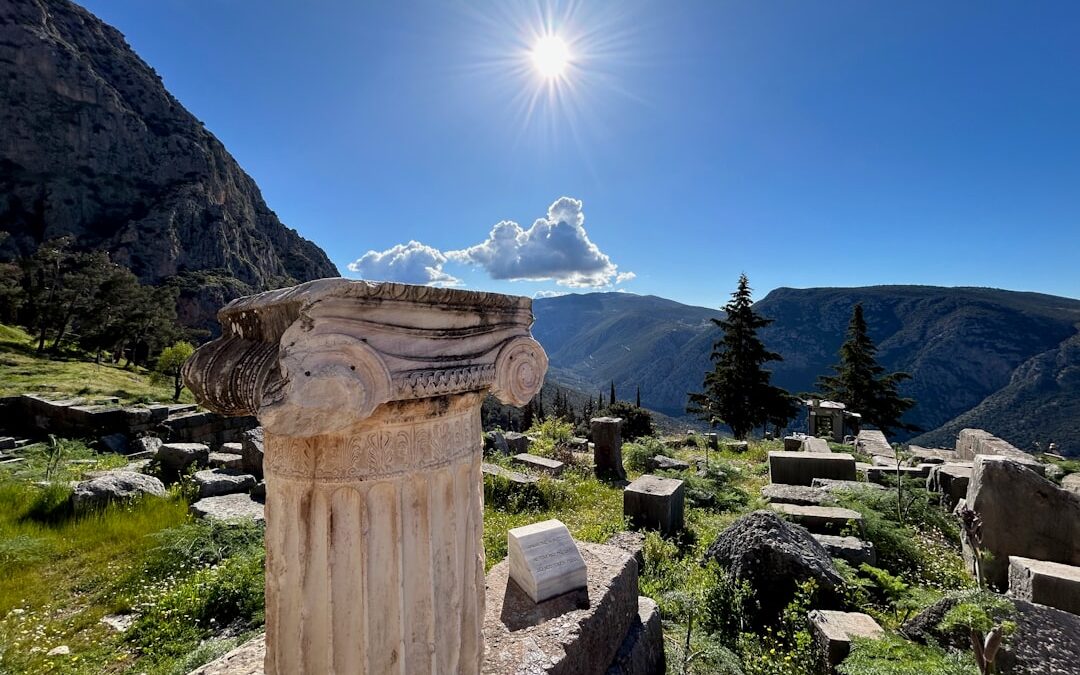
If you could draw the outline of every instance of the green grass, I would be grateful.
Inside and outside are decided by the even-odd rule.
[[[168,384],[152,384],[149,372],[141,367],[126,368],[110,363],[95,364],[92,359],[77,353],[66,353],[57,359],[47,355],[37,355],[33,338],[21,329],[0,324],[0,397],[25,393],[44,393],[60,398],[75,397],[118,397],[123,402],[172,401],[172,389]],[[185,389],[181,395],[181,402],[194,402],[191,394]]]
[[[0,483],[0,556],[5,574],[0,575],[0,672],[111,672],[134,657],[117,636],[99,621],[103,616],[130,608],[127,599],[139,588],[143,560],[158,543],[149,534],[183,523],[187,518],[187,504],[173,499],[150,499],[81,516],[49,517],[62,512],[70,490],[61,484],[46,488],[7,481]],[[66,644],[72,651],[71,657],[45,657],[49,649]]]
[[[97,453],[84,442],[76,440],[62,439],[54,439],[49,442],[36,443],[26,446],[18,451],[18,456],[22,458],[23,462],[0,466],[0,480],[17,480],[27,482],[46,481],[65,482],[81,480],[88,472],[119,468],[128,464],[128,459],[122,455],[111,453]]]
[[[168,499],[148,498],[75,517],[65,506],[70,490],[62,483],[46,488],[9,480],[0,482],[0,604],[0,673],[184,673],[235,645],[239,637],[249,635],[263,623],[263,532],[257,525],[225,525],[189,519],[186,502],[174,492]],[[131,629],[121,636],[100,622],[104,615],[131,612],[139,615]],[[71,649],[68,656],[47,657],[48,651],[63,644]],[[226,626],[237,639],[214,639]]]

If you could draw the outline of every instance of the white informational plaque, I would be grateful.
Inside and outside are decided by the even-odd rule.
[[[508,532],[509,576],[537,603],[565,593],[587,587],[587,572],[585,563],[569,531],[561,521],[554,519],[512,529]]]

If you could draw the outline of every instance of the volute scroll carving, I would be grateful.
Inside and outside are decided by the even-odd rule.
[[[548,364],[548,359],[543,349],[536,340],[528,336],[519,336],[512,339],[502,347],[496,360],[495,369],[495,379],[490,392],[503,403],[519,407],[526,405],[541,389]]]

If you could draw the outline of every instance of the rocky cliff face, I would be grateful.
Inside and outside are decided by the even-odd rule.
[[[144,282],[158,283],[182,273],[209,270],[254,291],[339,274],[322,250],[282,224],[264,202],[256,185],[211,133],[166,90],[157,74],[133,52],[119,32],[68,0],[0,0],[0,230],[12,235],[0,244],[0,258],[29,254],[42,241],[71,234],[81,247],[109,249],[115,261],[130,267]],[[201,312],[194,312],[196,324],[205,320]]]

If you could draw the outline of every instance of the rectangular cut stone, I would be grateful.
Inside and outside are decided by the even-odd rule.
[[[683,480],[664,478],[647,474],[640,477],[624,489],[624,513],[635,526],[659,530],[667,535],[683,529],[684,514],[685,484]]]
[[[1080,615],[1080,567],[1016,556],[1009,556],[1009,589],[1011,597],[1036,603]]]
[[[831,451],[827,440],[822,438],[812,437],[807,437],[803,439],[801,446],[801,450],[805,452],[818,453],[830,453]]]
[[[958,464],[946,463],[932,468],[927,478],[927,490],[940,493],[943,501],[951,507],[955,506],[958,501],[966,497],[968,485],[972,474],[972,467]]]
[[[815,610],[809,613],[812,634],[828,666],[836,666],[849,654],[852,640],[857,637],[870,638],[880,637],[884,632],[878,623],[867,614],[826,610]]]
[[[516,432],[507,432],[502,434],[511,454],[523,454],[528,453],[531,443],[530,438],[524,434]]]
[[[776,484],[769,483],[761,488],[761,496],[772,503],[786,503],[802,505],[824,505],[834,502],[833,498],[827,491],[807,486]]]
[[[553,519],[509,530],[508,535],[509,569],[510,577],[537,603],[587,586],[587,573],[584,561],[573,538],[562,522]]]
[[[843,559],[856,567],[863,563],[877,565],[876,550],[872,543],[852,536],[841,536],[816,533],[812,535],[828,552],[831,557]]]
[[[861,532],[863,519],[860,513],[850,509],[838,507],[809,506],[781,503],[771,503],[769,507],[814,533],[829,534],[838,534],[845,530],[849,525],[855,525]]]
[[[1008,558],[1015,556],[1058,562],[1068,565],[1080,565],[1080,496],[1063,489],[1019,463],[1003,456],[981,455],[976,457],[966,496],[966,505],[980,516],[982,545],[993,556],[983,561],[982,570],[985,579],[996,585],[1004,586],[1008,576]]]
[[[803,442],[805,437],[801,435],[791,435],[793,436],[788,436],[783,439],[785,451],[794,452],[801,451],[803,448]]]
[[[605,675],[659,675],[665,672],[665,659],[661,617],[658,606],[652,599],[642,596],[638,600],[638,621],[632,624],[618,651],[613,662]]]
[[[893,458],[895,458],[895,451],[891,446],[882,432],[878,430],[861,430],[856,438],[856,445],[857,449],[872,456],[878,455]]]
[[[555,476],[560,476],[565,467],[564,463],[556,460],[526,453],[522,453],[513,456],[512,460],[517,463],[522,465],[527,468],[546,473]]]
[[[523,486],[530,486],[536,483],[538,479],[519,472],[509,470],[497,465],[489,463],[482,463],[482,474],[502,478],[514,483]]]
[[[482,672],[486,675],[504,675],[508,673],[527,673],[531,675],[601,675],[613,664],[623,641],[638,618],[638,587],[637,566],[630,553],[612,546],[580,542],[578,548],[586,563],[588,578],[587,591],[562,595],[539,604],[535,603],[515,584],[510,584],[508,559],[496,564],[486,575],[486,597],[483,635],[485,648]]]
[[[944,463],[955,462],[959,457],[955,451],[935,448],[927,448],[915,445],[912,445],[907,448],[915,463]]]
[[[878,483],[883,482],[886,476],[891,477],[894,482],[898,474],[900,478],[907,478],[925,481],[929,475],[932,467],[936,465],[923,464],[916,467],[904,466],[897,468],[895,464],[891,466],[860,465],[856,468],[866,476],[867,480],[871,482]]]
[[[814,478],[824,478],[840,480],[855,480],[856,476],[855,459],[848,453],[821,453],[774,451],[768,454],[769,460],[770,482],[794,485],[811,485]]]
[[[602,479],[613,480],[624,480],[626,476],[621,454],[622,442],[621,435],[622,419],[610,417],[593,418],[590,422],[591,432],[594,445],[594,460],[596,475]]]
[[[1006,441],[984,430],[978,429],[964,429],[959,432],[956,444],[956,450],[957,458],[961,460],[971,460],[980,455],[997,455],[1006,457],[1015,462],[1020,463],[1041,475],[1045,475],[1045,467],[1030,455],[1020,450]]]

